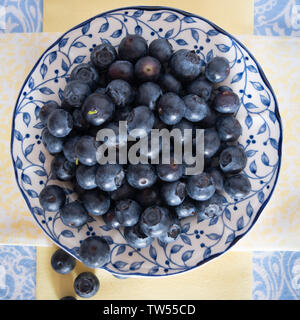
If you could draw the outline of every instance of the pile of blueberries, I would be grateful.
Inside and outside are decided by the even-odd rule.
[[[216,85],[228,78],[230,71],[229,61],[225,58],[216,56],[203,67],[201,59],[194,51],[183,49],[175,51],[167,39],[156,39],[149,44],[141,35],[128,35],[121,40],[117,51],[111,44],[103,43],[93,48],[90,55],[90,62],[77,65],[72,71],[63,92],[63,99],[60,105],[53,102],[46,103],[41,109],[39,115],[40,119],[45,125],[42,134],[42,140],[45,147],[54,157],[51,164],[52,178],[73,183],[74,190],[78,195],[78,200],[67,202],[64,189],[57,185],[47,185],[41,192],[39,198],[41,206],[47,211],[60,212],[60,218],[65,225],[72,228],[79,228],[87,222],[89,214],[102,217],[108,227],[121,229],[128,244],[135,248],[143,248],[149,246],[156,237],[162,243],[174,242],[181,233],[181,220],[194,215],[200,220],[213,218],[221,214],[224,206],[223,190],[234,199],[242,198],[250,192],[251,186],[247,177],[242,172],[246,165],[247,157],[243,149],[238,143],[238,139],[242,133],[241,125],[235,117],[240,105],[239,97],[229,87]],[[118,121],[127,121],[127,134],[134,129],[141,129],[150,136],[151,129],[179,128],[183,134],[185,129],[204,129],[204,150],[205,164],[204,171],[197,175],[185,175],[186,163],[176,164],[172,155],[170,164],[132,164],[122,165],[118,163],[101,165],[97,162],[96,151],[100,144],[96,137],[98,130],[104,128],[110,128],[116,133],[115,141],[105,141],[113,144],[117,151],[122,140],[118,135]],[[110,261],[110,248],[105,239],[99,236],[90,236],[82,241],[79,252],[80,259],[88,266],[94,268],[103,266]]]

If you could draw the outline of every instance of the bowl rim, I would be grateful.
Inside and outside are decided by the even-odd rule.
[[[136,276],[141,277],[165,277],[173,276],[193,270],[210,261],[224,254],[252,229],[271,197],[277,184],[281,167],[282,153],[283,130],[281,117],[279,112],[279,108],[275,93],[264,72],[257,60],[241,41],[237,39],[229,33],[211,21],[199,15],[176,8],[165,6],[125,6],[103,12],[92,17],[69,29],[65,32],[47,48],[43,51],[27,76],[19,92],[13,112],[12,120],[10,150],[16,182],[21,193],[29,209],[31,214],[39,226],[48,238],[58,246],[65,250],[77,259],[69,250],[50,236],[32,213],[31,210],[31,204],[21,187],[19,181],[15,162],[13,154],[14,135],[15,127],[15,116],[17,107],[23,90],[32,74],[33,73],[43,57],[45,53],[59,43],[59,41],[65,37],[65,35],[76,29],[77,29],[90,22],[107,14],[118,11],[125,10],[139,10],[150,11],[169,10],[183,15],[187,17],[195,17],[209,24],[219,32],[232,39],[247,52],[257,67],[262,80],[270,91],[273,98],[275,107],[274,112],[279,125],[278,156],[278,167],[273,186],[268,196],[258,210],[256,215],[248,229],[242,234],[236,237],[224,251],[212,255],[198,263],[194,266],[185,270],[170,274],[161,274],[153,275],[138,273],[123,274],[110,271],[104,266],[100,268],[112,274],[128,277],[132,277]]]

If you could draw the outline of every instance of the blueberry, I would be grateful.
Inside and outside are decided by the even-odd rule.
[[[237,94],[229,90],[227,90],[218,93],[215,98],[214,101],[213,105],[216,111],[227,114],[232,114],[236,113],[240,105],[240,100]]]
[[[136,62],[140,57],[146,56],[148,50],[148,46],[146,40],[142,37],[138,35],[134,35],[132,34],[123,38],[120,43],[118,49],[119,55],[122,60],[127,60],[132,62]]]
[[[156,206],[151,206],[145,209],[141,215],[140,219],[140,223],[141,229],[144,233],[150,237],[157,237],[162,234],[168,231],[170,226],[172,222],[172,219],[168,209],[164,207],[162,207],[155,205]]]
[[[93,273],[89,272],[82,272],[75,278],[74,283],[74,287],[75,293],[79,296],[83,298],[89,298],[93,296],[98,292],[100,285],[98,278]]]
[[[205,71],[205,75],[209,81],[213,82],[214,83],[219,83],[225,80],[228,76],[230,72],[230,69],[229,62],[226,58],[222,57],[214,57],[206,66]]]
[[[168,62],[173,53],[173,49],[171,44],[167,39],[161,38],[160,39],[156,39],[151,42],[149,46],[149,55],[157,59],[162,63]]]
[[[124,228],[124,237],[128,244],[134,248],[143,248],[147,247],[152,243],[154,239],[152,237],[148,236],[143,232],[139,223],[136,224],[136,225]]]
[[[149,158],[150,159],[157,159],[162,149],[162,139],[159,139],[157,146],[156,143],[154,145],[154,138],[153,140],[151,139],[151,135],[150,133],[147,137],[147,142],[144,143],[147,145],[147,149],[143,144],[139,151],[139,155],[145,159]],[[151,140],[153,145],[153,147],[152,148],[151,144]]]
[[[213,218],[222,214],[224,206],[223,201],[223,196],[217,193],[215,193],[211,198],[205,201],[198,202],[198,213],[197,213],[199,218],[202,219],[208,219]]]
[[[74,269],[76,262],[75,258],[73,257],[65,251],[61,249],[57,249],[54,253],[51,258],[51,265],[54,271],[61,274],[67,274],[71,272]]]
[[[129,135],[135,138],[138,137],[142,138],[149,134],[154,125],[155,117],[153,113],[148,107],[144,106],[139,106],[135,108],[129,113],[129,114],[127,118],[127,130]],[[134,130],[134,132],[131,131]]]
[[[171,92],[175,93],[179,95],[180,94],[182,90],[182,86],[181,82],[174,77],[171,73],[162,73],[159,78],[158,81],[159,84],[163,91],[164,92]]]
[[[219,161],[221,170],[225,173],[231,173],[229,174],[237,173],[241,171],[246,167],[247,161],[247,156],[243,148],[242,148],[238,146],[230,146],[223,150],[220,155],[220,159]]]
[[[39,195],[39,200],[40,204],[45,211],[55,212],[59,210],[64,205],[66,200],[66,196],[64,190],[60,187],[56,185],[49,185],[43,188]]]
[[[85,83],[78,80],[72,80],[74,81],[69,81],[65,87],[63,94],[63,97],[66,102],[71,106],[76,107],[81,107],[82,104],[87,96],[91,94],[91,91],[89,85]]]
[[[52,135],[47,128],[44,128],[41,135],[43,144],[50,154],[55,154],[59,153],[63,150],[64,138],[59,138]]]
[[[179,236],[181,233],[181,225],[179,220],[177,219],[172,219],[174,220],[169,227],[168,231],[158,236],[158,240],[163,243],[166,244],[171,243],[175,241],[179,238]]]
[[[183,82],[187,81],[191,81],[198,77],[200,74],[201,70],[201,66],[202,66],[200,57],[193,51],[190,51],[186,49],[180,49],[173,54],[170,60],[170,67],[172,72],[177,78],[178,79]]]
[[[161,97],[158,104],[158,111],[160,119],[166,124],[169,125],[173,125],[181,121],[184,115],[185,111],[185,107],[186,107],[184,102],[177,94],[170,92],[168,92]]]
[[[184,140],[185,142],[187,136],[185,131],[183,130],[192,130],[192,137],[194,137],[196,132],[195,131],[196,128],[193,125],[193,123],[185,119],[182,119],[180,122],[172,126],[172,130],[175,129],[179,129],[181,133],[181,138],[182,136],[181,142],[184,143]]]
[[[96,174],[98,167],[97,165],[91,166],[89,166],[79,165],[76,170],[76,179],[79,186],[85,190],[91,190],[97,187],[96,180],[95,181]]]
[[[184,198],[186,199],[179,205],[174,208],[175,210],[176,216],[177,214],[178,219],[182,219],[193,216],[197,215],[197,208],[195,202],[188,198]]]
[[[78,300],[74,297],[72,296],[65,296],[60,299],[61,300]]]
[[[126,145],[127,139],[127,132],[122,136],[120,136],[119,127],[118,123],[113,122],[109,122],[105,127],[105,129],[111,129],[115,135],[111,137],[113,138],[109,138],[105,137],[104,140],[104,142],[107,146],[112,147],[119,148]]]
[[[105,94],[106,94],[106,87],[98,87],[94,92],[94,93]]]
[[[184,169],[182,164],[176,164],[174,159],[175,158],[171,157],[170,162],[170,164],[160,164],[156,165],[156,171],[159,178],[164,181],[168,182],[172,182],[178,180],[182,177]]]
[[[115,201],[133,198],[135,196],[136,192],[136,190],[128,184],[129,183],[125,180],[123,184],[116,190],[112,191],[110,194],[111,199]]]
[[[88,220],[88,213],[82,204],[77,200],[74,201],[64,205],[60,210],[60,217],[63,223],[64,224],[69,227],[73,228],[77,228],[83,226]]]
[[[204,119],[208,116],[209,112],[209,107],[205,100],[194,94],[190,94],[183,97],[183,100],[185,104],[185,110],[184,117],[188,120],[192,122],[196,122],[200,121]]]
[[[82,241],[82,242],[79,249],[79,257],[82,262],[87,266],[90,268],[100,268],[106,264],[110,261],[110,250],[109,245],[106,240],[102,237],[96,236],[90,236]]]
[[[39,118],[44,125],[47,125],[48,118],[51,113],[55,110],[59,108],[59,106],[55,101],[51,101],[46,103],[42,106],[42,107],[39,112]]]
[[[73,163],[67,160],[62,154],[58,154],[52,159],[51,164],[51,169],[52,179],[56,179],[64,181],[70,181],[75,175],[76,167],[75,163]]]
[[[114,104],[119,107],[123,107],[131,103],[133,103],[132,102],[134,98],[134,94],[133,90],[131,86],[127,81],[119,79],[115,79],[117,80],[113,80],[107,85],[106,90],[107,95],[111,98]]]
[[[127,172],[126,177],[129,184],[133,187],[137,189],[143,189],[151,187],[155,182],[156,182],[157,178],[154,167],[152,165],[148,164],[137,164],[135,165],[129,164],[127,170]]]
[[[154,205],[159,205],[161,201],[159,192],[156,188],[152,186],[151,188],[147,188],[142,190],[139,190],[138,193],[136,193],[135,199],[140,205],[144,207],[148,207]]]
[[[192,199],[200,201],[204,201],[209,199],[215,192],[215,184],[213,178],[208,173],[204,172],[202,174],[190,176],[187,180],[186,189],[187,193]]]
[[[87,166],[92,166],[96,164],[97,162],[96,154],[97,150],[97,142],[94,136],[82,136],[78,141],[76,144],[75,148],[75,152],[77,156],[79,162]]]
[[[110,44],[106,43],[103,43],[99,45],[95,47],[94,47],[90,55],[91,61],[96,68],[100,70],[106,70],[115,60],[117,56],[117,53],[114,47]]]
[[[225,192],[229,194],[232,198],[241,198],[246,196],[250,193],[251,189],[251,184],[249,180],[246,175],[242,174],[236,174],[225,179],[224,188]]]
[[[119,188],[122,184],[124,180],[125,176],[125,174],[122,166],[118,164],[103,164],[105,165],[100,165],[97,171],[96,176],[96,181],[97,185],[101,190],[106,191],[113,191]]]
[[[206,76],[200,76],[187,85],[187,92],[190,94],[195,94],[207,101],[210,99],[213,87],[212,83],[208,81],[205,77]]]
[[[166,204],[170,206],[177,206],[181,204],[184,200],[186,196],[186,191],[185,187],[186,187],[185,183],[180,181],[176,181],[174,182],[168,183],[164,183],[162,186],[161,191],[161,195]]]
[[[208,109],[208,113],[206,117],[201,120],[202,121],[197,122],[197,126],[202,129],[215,127],[216,117],[217,119],[216,113],[213,109],[209,108]]]
[[[120,200],[116,202],[115,208],[115,212],[117,220],[120,222],[121,226],[131,226],[135,225],[138,221],[142,210],[141,206],[135,201],[130,199],[126,199],[124,200]]]
[[[216,122],[216,128],[218,132],[219,136],[222,142],[223,141],[232,142],[238,140],[242,133],[242,128],[239,121],[234,117],[230,115],[229,116],[219,117]]]
[[[73,129],[74,129],[81,132],[84,131],[89,128],[90,124],[86,121],[84,117],[81,109],[78,108],[74,110],[72,114],[73,120]]]
[[[215,185],[216,191],[221,192],[223,191],[224,187],[224,179],[223,175],[219,169],[215,167],[212,167],[207,170],[207,171],[212,177],[214,181]]]
[[[53,136],[61,138],[67,136],[71,131],[73,127],[73,120],[71,114],[66,111],[62,109],[56,109],[50,114],[48,118],[47,127],[49,131]]]
[[[210,158],[214,156],[216,154],[220,147],[220,140],[217,131],[213,128],[209,128],[204,130],[204,155],[206,158]]]
[[[159,61],[159,60],[150,56],[146,56],[139,59],[136,63],[134,67],[134,72],[137,79],[137,80],[146,82],[147,81],[156,81],[159,77],[161,70],[161,65]]]
[[[80,138],[80,136],[76,135],[75,136],[69,137],[66,139],[63,145],[63,153],[66,159],[71,162],[76,164],[76,160],[77,156],[75,150],[76,145]]]
[[[70,78],[71,81],[76,80],[78,80],[85,83],[89,85],[92,90],[95,89],[99,81],[99,75],[97,71],[93,66],[91,63],[81,63],[74,68],[71,73]]]
[[[116,216],[116,213],[114,208],[110,208],[108,212],[103,215],[102,216],[103,219],[106,225],[111,228],[117,229],[122,226],[121,225]]]
[[[98,189],[95,189],[91,190],[87,190],[81,197],[82,202],[86,210],[91,214],[95,216],[99,216],[104,214],[109,210],[110,206],[110,200],[109,196]]]
[[[87,122],[94,126],[99,126],[108,121],[112,119],[114,111],[115,111],[115,107],[113,103],[110,98],[106,95],[101,94],[97,93],[94,93],[87,97],[87,98],[84,102],[82,108],[82,113],[84,117]]]
[[[133,80],[134,72],[134,68],[132,63],[128,61],[124,60],[117,60],[110,65],[108,71],[108,75],[111,80],[117,79],[121,79],[127,81],[127,82],[131,82]]]
[[[162,95],[162,91],[160,87],[156,83],[150,82],[145,82],[138,87],[136,98],[136,101],[138,105],[144,105],[148,107],[152,111],[156,109],[156,106],[159,99]]]

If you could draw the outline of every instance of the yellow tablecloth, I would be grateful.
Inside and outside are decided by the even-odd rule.
[[[157,278],[129,278],[121,280],[102,270],[97,270],[95,273],[100,282],[100,288],[97,294],[90,299],[101,300],[127,300],[168,299],[173,300],[177,299],[190,300],[194,299],[213,300],[247,300],[251,299],[252,291],[252,256],[250,252],[228,252],[228,253],[213,260],[206,264],[202,267],[179,275]],[[94,270],[87,268],[81,263],[77,263],[75,268],[69,275],[61,275],[52,270],[50,266],[50,261],[52,253],[57,249],[54,246],[49,248],[39,247],[37,251],[36,299],[40,300],[56,300],[68,295],[75,296],[73,285],[73,281],[79,273],[86,271],[94,272]]]
[[[106,11],[122,7],[131,6],[166,6],[176,8],[197,14],[210,20],[229,32],[235,34],[253,34],[254,9],[253,11],[254,0],[193,0],[143,0],[139,1],[119,0],[102,1],[96,0],[88,0],[87,5],[83,4],[82,0],[44,0],[43,32],[54,32],[58,31],[63,32],[89,18]]]

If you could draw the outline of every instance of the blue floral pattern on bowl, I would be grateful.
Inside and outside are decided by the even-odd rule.
[[[176,274],[193,269],[225,252],[252,227],[268,201],[276,184],[280,166],[282,137],[280,117],[275,96],[261,68],[248,50],[232,36],[212,23],[198,16],[170,8],[156,7],[130,7],[107,12],[93,18],[72,29],[59,38],[41,57],[27,78],[18,98],[13,117],[12,142],[12,156],[17,182],[31,212],[36,221],[49,238],[73,255],[78,258],[78,249],[82,240],[89,235],[100,235],[106,238],[111,247],[111,261],[103,268],[118,275],[162,276]],[[49,181],[50,175],[49,165],[51,158],[41,143],[41,131],[43,127],[38,118],[38,113],[42,105],[47,101],[54,100],[60,103],[65,85],[72,69],[80,63],[88,61],[91,49],[100,43],[107,42],[117,46],[121,38],[130,33],[142,34],[149,42],[156,38],[168,38],[176,50],[182,48],[194,50],[200,55],[203,66],[215,56],[226,56],[230,62],[231,72],[229,78],[219,85],[230,86],[238,94],[242,102],[237,116],[243,127],[243,134],[238,143],[246,150],[248,162],[244,172],[250,179],[252,187],[251,193],[243,199],[233,199],[224,194],[224,211],[220,217],[202,221],[192,218],[184,220],[182,233],[176,242],[166,245],[155,240],[149,248],[135,250],[125,242],[122,230],[111,230],[104,223],[101,217],[91,217],[86,225],[77,229],[68,228],[62,223],[59,213],[45,212],[40,206],[37,195],[47,183],[56,183],[64,187],[70,202],[76,198],[69,184],[58,181]]]

